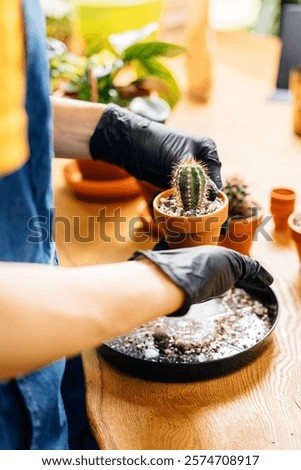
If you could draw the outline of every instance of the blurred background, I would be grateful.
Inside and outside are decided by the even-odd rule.
[[[301,61],[298,32],[301,27],[300,11],[301,0],[286,1],[278,0],[52,0],[41,0],[47,20],[47,33],[49,40],[52,92],[91,101],[112,102],[127,106],[134,97],[156,95],[165,100],[172,109],[177,104],[183,91],[187,90],[191,97],[203,102],[208,101],[212,90],[214,75],[213,70],[219,47],[223,48],[224,44],[232,38],[241,38],[240,50],[233,52],[233,60],[237,60],[244,67],[248,68],[248,60],[242,56],[248,53],[243,45],[244,38],[258,35],[269,36],[289,40],[291,49],[284,60],[286,68],[284,80],[277,82],[278,69],[270,68],[270,74],[274,74],[277,88],[288,89],[288,77],[290,69]],[[283,38],[283,25],[286,8],[293,9],[286,14],[299,19],[288,26],[290,38]],[[185,79],[180,74],[172,71],[174,61],[169,59],[182,56]],[[232,33],[244,33],[239,36]],[[294,39],[293,30],[297,31]]]
[[[270,213],[270,192],[272,187],[287,187],[297,191],[300,186],[301,118],[301,1],[259,0],[41,0],[46,16],[52,93],[60,96],[104,103],[116,103],[153,120],[194,133],[211,137],[216,142],[222,166],[223,181],[237,175],[246,182],[252,200],[259,202],[265,215]],[[114,196],[113,211],[118,198],[122,199],[122,185],[118,183],[120,192],[112,192],[112,179],[117,176],[107,171],[106,195],[98,195],[97,204],[84,205],[65,190],[71,178],[78,178],[78,168],[72,177],[66,163],[56,160],[54,168],[54,178],[58,217],[71,210],[75,213],[97,213],[102,200],[108,209],[108,199]],[[57,240],[66,264],[90,263],[96,258],[89,245],[78,244],[78,251],[69,249],[63,242],[63,237],[58,230]],[[134,250],[135,244],[131,239],[120,254],[115,247],[106,245],[103,261],[123,258]],[[137,199],[125,203],[125,212],[144,215],[148,197],[144,195],[142,206],[136,206],[140,189],[133,185],[132,197]]]
[[[269,88],[266,92],[271,99],[288,101],[292,99],[289,78],[291,70],[301,62],[301,0],[285,1],[279,0],[40,0],[46,16],[52,93],[78,99],[108,103],[113,102],[158,121],[164,122],[173,114],[184,97],[196,102],[201,106],[218,97],[219,90],[218,83],[222,75],[226,86],[227,74],[218,72],[221,65],[225,64],[269,81]],[[298,135],[300,131],[296,124],[293,131]],[[235,92],[230,98],[234,103],[237,97]]]

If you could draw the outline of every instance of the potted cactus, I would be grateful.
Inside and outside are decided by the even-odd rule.
[[[206,168],[192,157],[186,157],[181,162],[174,166],[171,181],[171,188],[158,194],[153,203],[155,221],[162,230],[166,240],[170,248],[177,248],[208,244],[217,244],[219,239],[220,230],[222,225],[227,218],[228,210],[228,202],[227,197],[223,192],[219,192],[215,202],[208,199],[209,180]]]
[[[255,232],[262,220],[262,211],[259,205],[251,199],[248,187],[241,177],[233,176],[227,180],[223,189],[229,200],[229,211],[227,223],[227,231],[220,236],[219,244],[224,247],[233,249],[245,255],[250,255],[250,252]]]

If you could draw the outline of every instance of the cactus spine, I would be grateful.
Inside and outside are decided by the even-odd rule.
[[[182,208],[184,212],[200,209],[207,194],[207,173],[205,168],[201,163],[196,161],[193,157],[188,157],[180,162],[174,167],[172,177],[172,185],[175,189],[176,198],[178,206]]]

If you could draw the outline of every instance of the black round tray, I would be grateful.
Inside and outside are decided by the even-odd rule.
[[[243,288],[254,300],[258,300],[269,309],[269,317],[271,326],[268,331],[258,342],[247,348],[224,357],[217,359],[200,362],[188,363],[181,363],[159,362],[146,359],[138,358],[131,356],[112,348],[106,343],[98,349],[98,353],[110,363],[114,367],[133,376],[149,380],[165,382],[188,382],[204,380],[221,376],[232,372],[244,366],[254,360],[267,347],[271,340],[273,331],[277,324],[279,316],[279,305],[274,291],[269,287],[261,288],[252,286],[244,286]],[[202,303],[203,310],[209,302]]]

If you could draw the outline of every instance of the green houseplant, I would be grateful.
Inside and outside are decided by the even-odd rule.
[[[227,218],[228,210],[228,200],[226,195],[220,191],[214,203],[207,198],[209,185],[209,181],[206,169],[203,165],[192,157],[187,157],[175,166],[173,171],[171,183],[171,189],[161,192],[154,200],[153,204],[155,219],[156,222],[163,232],[166,240],[170,248],[176,248],[218,243],[221,227]]]
[[[249,256],[255,232],[262,220],[262,212],[260,206],[251,199],[248,186],[241,177],[231,176],[225,183],[223,190],[227,196],[229,201],[229,211],[227,223],[227,231],[220,236],[219,244],[222,246],[233,249]]]
[[[128,106],[133,99],[138,96],[148,96],[154,93],[165,100],[172,109],[180,99],[180,88],[173,74],[160,59],[175,57],[185,52],[184,48],[178,45],[160,41],[145,41],[152,30],[146,27],[141,30],[133,31],[110,36],[112,50],[106,49],[99,50],[95,47],[87,49],[84,56],[80,57],[68,52],[50,60],[51,79],[53,92],[60,90],[66,93],[75,93],[78,99],[89,101],[96,101],[104,103],[115,103],[121,106]],[[128,44],[126,48],[121,48],[124,43]]]

